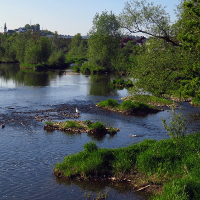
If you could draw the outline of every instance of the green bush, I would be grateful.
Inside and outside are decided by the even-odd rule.
[[[99,102],[98,105],[102,107],[109,107],[113,108],[118,106],[119,105],[117,101],[113,99],[107,99],[107,100]]]
[[[83,147],[84,147],[84,151],[89,152],[87,153],[92,153],[92,152],[97,150],[98,149],[97,145],[93,142],[88,142],[90,143],[86,143]]]
[[[97,123],[89,124],[88,126],[89,130],[91,130],[95,132],[96,133],[101,133],[106,132],[106,127],[103,123],[99,122],[95,122]]]
[[[125,110],[141,110],[152,109],[156,107],[154,106],[153,106],[146,104],[142,102],[133,102],[129,100],[125,101],[123,101],[121,105],[120,106],[119,105],[120,109]]]

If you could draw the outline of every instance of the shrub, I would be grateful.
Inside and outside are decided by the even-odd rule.
[[[187,128],[186,126],[185,119],[180,112],[180,110],[178,114],[176,114],[175,107],[174,105],[171,106],[172,110],[172,117],[169,116],[171,120],[169,123],[171,125],[167,125],[166,120],[161,118],[162,122],[163,122],[163,126],[170,136],[171,138],[176,139],[174,138],[178,139],[178,138],[186,136],[186,132]]]
[[[155,108],[155,106],[151,106],[147,104],[140,102],[133,102],[129,100],[122,102],[122,104],[120,106],[121,109],[126,110],[142,110],[151,109]]]
[[[97,150],[98,149],[97,145],[93,142],[88,142],[90,143],[86,143],[83,147],[84,147],[84,151],[91,153],[92,152]]]
[[[107,100],[99,102],[98,105],[102,107],[112,107],[113,108],[118,106],[119,105],[117,101],[113,99],[107,99]]]
[[[103,123],[99,122],[98,122],[88,125],[89,130],[91,130],[96,133],[101,133],[106,132],[106,127]]]
[[[122,86],[124,85],[125,81],[122,79],[118,79],[116,82],[116,84],[118,84]]]

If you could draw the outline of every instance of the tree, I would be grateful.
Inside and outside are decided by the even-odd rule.
[[[27,30],[28,29],[30,29],[30,25],[28,24],[26,24],[24,28]]]
[[[200,98],[200,62],[199,57],[200,59],[200,1],[198,0],[190,0],[188,1],[184,1],[183,5],[182,6],[181,18],[180,20],[182,24],[181,26],[182,28],[179,34],[178,33],[178,38],[180,41],[183,51],[184,49],[185,57],[185,63],[184,65],[186,76],[181,88],[185,94],[194,97],[194,101],[197,101],[199,104]]]
[[[39,31],[40,29],[40,25],[38,24],[35,25],[35,30]]]
[[[100,16],[97,12],[93,20],[93,26],[89,33],[88,48],[88,56],[90,65],[95,66],[101,67],[105,67],[108,69],[112,69],[113,67],[113,62],[116,58],[117,57],[120,46],[120,42],[121,38],[119,30],[119,23],[116,16],[111,12],[109,15],[107,11],[104,11]]]
[[[42,37],[38,39],[34,39],[32,38],[27,41],[27,43],[25,51],[24,62],[27,63],[34,64],[43,63],[47,62],[51,54],[51,44],[50,39],[49,41],[46,37]]]
[[[98,13],[96,13],[95,17],[93,19],[93,24],[92,28],[89,32],[89,35],[95,35],[93,34],[100,35],[106,35],[119,36],[120,34],[120,29],[119,31],[120,25],[119,21],[118,21],[116,16],[115,16],[111,11],[109,15],[107,11],[103,11],[101,15]]]
[[[121,25],[121,28],[127,29],[129,32],[134,33],[141,33],[158,38],[163,39],[167,42],[169,42],[173,44],[174,45],[178,46],[179,44],[171,38],[170,31],[171,28],[170,23],[170,18],[169,14],[166,13],[165,9],[160,6],[162,5],[159,5],[155,6],[154,3],[149,3],[145,0],[140,1],[136,0],[130,0],[132,1],[126,3],[122,13],[121,13],[119,17]]]
[[[72,38],[71,43],[69,46],[69,50],[70,49],[68,53],[70,55],[77,55],[80,53],[78,52],[82,39],[81,35],[82,34],[78,33]]]
[[[182,49],[178,47],[175,48],[172,44],[166,44],[163,40],[153,39],[153,38],[149,41],[148,45],[146,44],[144,52],[137,56],[136,61],[136,65],[132,69],[132,73],[133,77],[137,80],[136,84],[139,88],[143,88],[144,90],[152,93],[157,96],[168,93],[172,90],[179,89],[181,86],[181,81],[184,80],[186,75],[184,69],[184,58],[182,55]]]

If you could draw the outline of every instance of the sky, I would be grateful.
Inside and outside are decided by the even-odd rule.
[[[40,29],[43,30],[47,29],[53,32],[57,31],[58,34],[67,35],[71,35],[73,36],[78,33],[81,33],[82,36],[87,35],[92,26],[92,22],[94,17],[96,13],[101,13],[105,10],[109,12],[112,11],[115,15],[119,15],[122,11],[125,4],[128,0],[0,0],[0,31],[3,31],[4,24],[6,23],[8,30],[13,30],[31,23],[31,25],[40,24]],[[177,19],[174,13],[174,10],[181,0],[146,0],[155,3],[155,5],[160,4],[163,6],[167,6],[166,10],[170,15],[172,23]]]

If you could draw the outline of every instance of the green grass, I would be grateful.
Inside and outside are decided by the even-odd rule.
[[[76,121],[72,121],[68,120],[64,123],[64,127],[67,128],[81,128],[84,126],[79,125],[81,124]]]
[[[139,102],[133,102],[129,100],[125,101],[124,101],[120,104],[119,108],[123,110],[136,110],[134,111],[138,110],[142,110],[140,111],[151,109],[156,109],[156,107],[151,105],[145,104],[147,103]]]
[[[61,171],[66,178],[80,177],[86,179],[95,176],[100,176],[108,173],[119,178],[122,174],[131,176],[131,172],[136,169],[138,173],[145,174],[148,184],[152,184],[163,185],[163,190],[162,194],[151,197],[156,200],[161,199],[188,199],[186,200],[200,199],[200,133],[195,134],[191,134],[179,140],[165,139],[160,141],[152,140],[144,140],[143,142],[126,147],[115,149],[106,149],[97,147],[94,142],[87,143],[84,147],[84,150],[76,154],[74,154],[65,157],[62,163],[56,163],[56,170]]]
[[[55,124],[51,121],[46,121],[46,123],[45,121],[46,125],[54,126],[53,125]]]
[[[156,106],[149,105],[145,103],[141,102],[133,102],[130,100],[123,101],[121,104],[117,104],[119,103],[115,100],[113,99],[109,99],[100,102],[96,105],[103,108],[111,108],[117,111],[117,110],[128,111],[144,111],[152,109],[157,109]]]
[[[117,105],[119,105],[117,101],[113,99],[107,99],[107,100],[99,102],[98,105],[101,107],[109,107],[114,108],[119,106]]]
[[[151,103],[150,104],[163,106],[167,105],[171,105],[174,103],[171,100],[167,99],[154,96],[148,95],[135,95],[125,98],[126,99],[133,101],[137,101],[142,102],[147,104]]]

